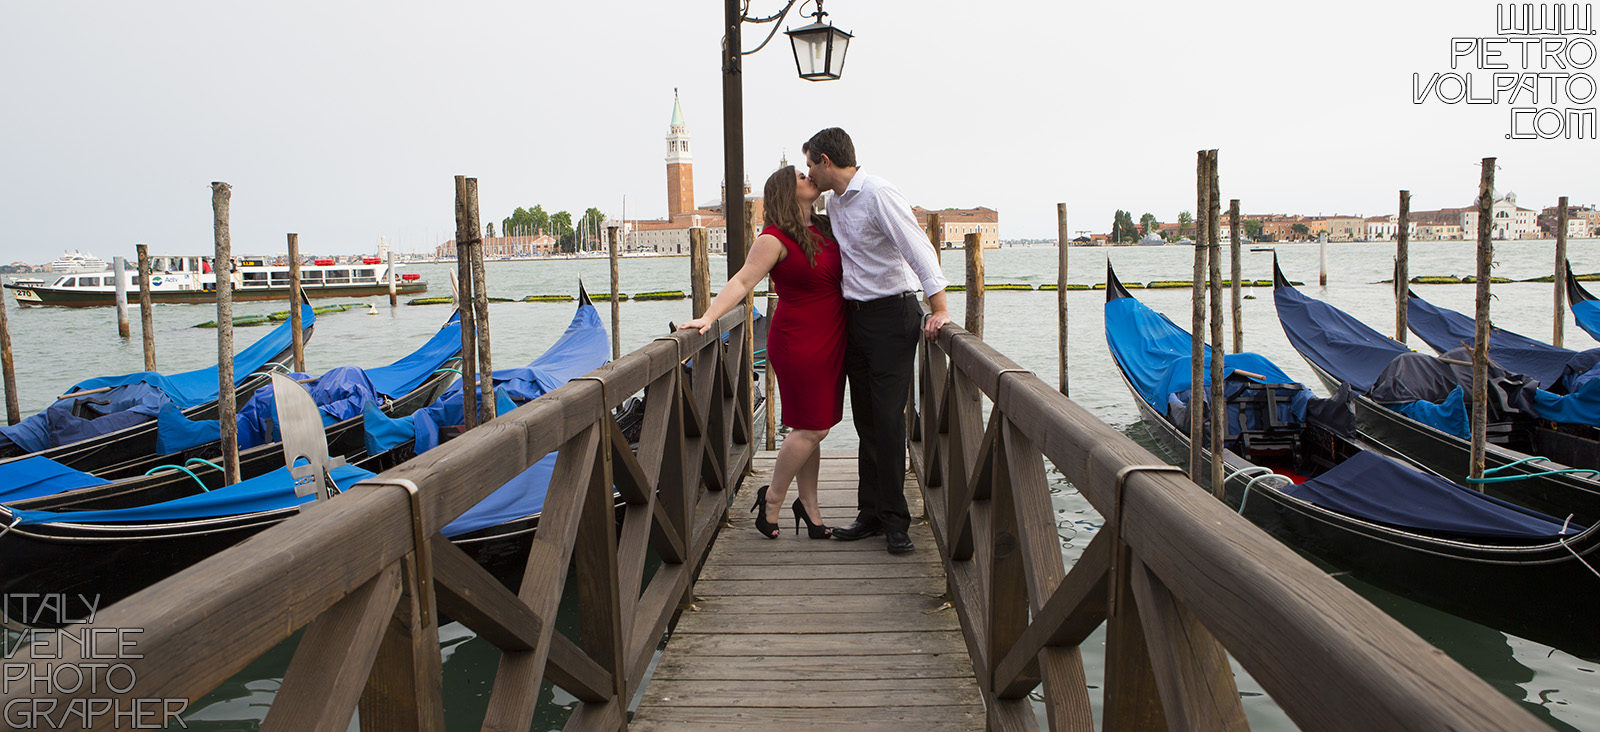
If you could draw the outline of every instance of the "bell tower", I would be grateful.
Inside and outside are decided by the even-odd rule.
[[[666,166],[667,170],[667,196],[668,218],[673,220],[690,215],[695,211],[692,160],[689,138],[676,87],[674,93],[674,103],[667,142]]]

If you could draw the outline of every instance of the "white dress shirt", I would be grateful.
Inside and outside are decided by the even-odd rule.
[[[939,293],[948,285],[926,234],[917,224],[910,205],[903,193],[887,180],[857,170],[844,193],[829,197],[827,208],[832,230],[839,244],[843,262],[842,292],[846,300],[868,301],[916,290],[920,288],[929,296]]]

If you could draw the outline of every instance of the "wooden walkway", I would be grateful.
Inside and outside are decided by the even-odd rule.
[[[956,613],[946,605],[944,576],[937,547],[926,523],[914,522],[911,533],[917,551],[901,557],[888,554],[881,536],[854,542],[808,539],[803,530],[796,536],[790,509],[783,508],[780,539],[765,540],[754,531],[750,504],[755,489],[769,482],[775,452],[760,452],[730,513],[733,524],[722,529],[694,588],[693,608],[685,610],[647,686],[629,728],[640,730],[795,729],[974,730],[984,728],[984,710]],[[821,472],[821,508],[830,525],[848,524],[855,517],[855,453],[825,451]],[[924,511],[915,481],[908,481],[907,494],[914,518]]]

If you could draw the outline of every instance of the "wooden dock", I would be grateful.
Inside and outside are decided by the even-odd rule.
[[[917,551],[903,556],[889,555],[879,536],[853,542],[809,540],[803,531],[796,535],[790,509],[781,511],[782,537],[769,541],[755,533],[749,507],[755,488],[768,483],[776,452],[760,452],[730,512],[732,524],[720,533],[695,586],[693,607],[685,610],[644,692],[630,728],[639,730],[790,729],[812,728],[962,730],[984,728],[984,709],[956,612],[947,605],[945,578],[937,546],[927,524],[915,521],[911,533]],[[821,472],[821,507],[827,522],[847,525],[855,516],[856,453],[825,451]],[[923,514],[921,496],[913,480],[906,489],[913,517]]]

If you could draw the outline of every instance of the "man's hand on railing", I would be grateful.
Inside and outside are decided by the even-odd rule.
[[[941,310],[934,312],[927,316],[924,322],[924,334],[927,339],[932,340],[936,340],[940,329],[951,321],[948,311]]]

